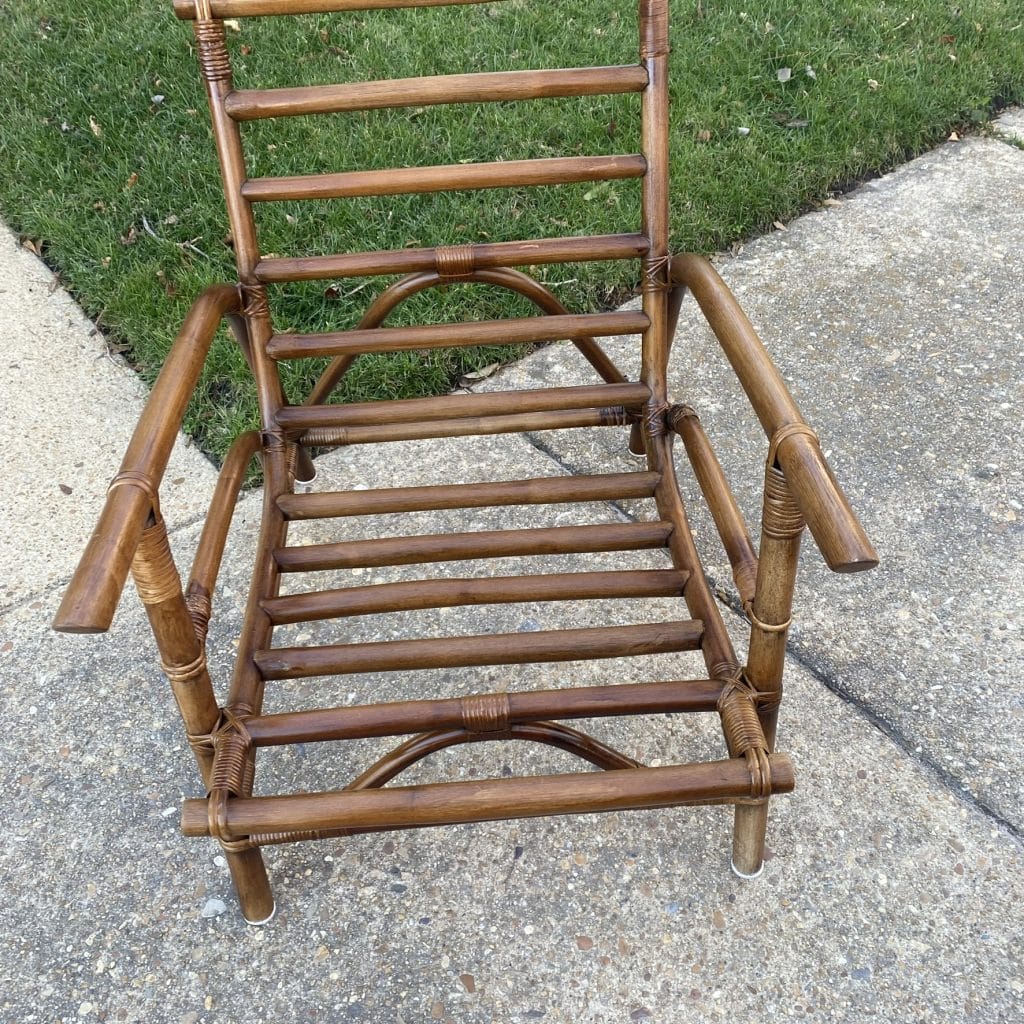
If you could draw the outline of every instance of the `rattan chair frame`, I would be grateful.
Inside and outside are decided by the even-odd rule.
[[[142,598],[207,794],[183,805],[184,834],[217,837],[225,852],[247,921],[268,921],[274,905],[260,847],[284,842],[514,817],[722,803],[735,805],[732,866],[745,877],[761,870],[769,799],[794,787],[792,762],[774,746],[800,540],[806,523],[831,569],[843,573],[871,568],[878,558],[752,326],[709,262],[668,251],[668,0],[639,0],[640,60],[632,66],[475,74],[291,89],[235,90],[225,37],[224,18],[420,6],[480,0],[173,0],[178,17],[192,21],[223,179],[240,283],[209,288],[195,302],[167,358],[53,625],[60,631],[90,633],[108,629],[129,571]],[[247,178],[240,127],[249,120],[398,106],[575,96],[636,91],[641,97],[642,153],[258,179]],[[642,225],[635,233],[286,258],[260,254],[252,204],[278,200],[562,183],[636,177],[642,192]],[[646,465],[634,473],[344,492],[298,493],[294,484],[313,476],[309,448],[569,427],[621,427]],[[452,697],[263,714],[263,690],[271,680],[339,674],[616,657],[700,650],[706,678]],[[594,368],[602,384],[349,405],[327,403],[352,361],[369,351],[571,339]],[[172,558],[157,495],[169,454],[220,323],[227,321],[251,368],[259,396],[261,429],[240,435],[226,456],[186,587]],[[682,596],[687,621],[556,630],[510,636],[437,637],[304,648],[273,647],[273,628],[289,622],[458,604]],[[768,443],[760,546],[756,548],[694,409],[668,396],[667,370],[675,325],[685,293],[696,298],[765,431]],[[655,521],[373,539],[289,548],[286,535],[291,521],[389,512],[624,499],[652,501]],[[280,596],[282,574],[341,568],[658,548],[668,551],[672,569],[426,580]],[[211,601],[234,507],[252,458],[263,463],[263,513],[251,588],[227,700],[218,703],[205,656]],[[709,711],[720,715],[728,756],[715,762],[649,767],[564,724],[568,719]],[[602,770],[597,772],[391,787],[385,784],[429,753],[458,743],[519,738],[565,748]],[[265,746],[386,736],[411,737],[340,791],[253,796],[255,754]],[[315,335],[274,333],[267,285],[355,275],[405,275],[378,295],[355,330]],[[747,663],[741,666],[701,566],[675,476],[672,439],[679,436],[725,549],[751,627]],[[639,259],[642,309],[572,315],[549,290],[517,267],[592,259]],[[511,320],[396,328],[382,326],[395,306],[420,290],[455,282],[475,282],[516,291],[537,305],[540,315]],[[313,355],[332,359],[303,406],[286,403],[277,363]],[[643,337],[640,380],[628,381],[594,339],[631,332]]]

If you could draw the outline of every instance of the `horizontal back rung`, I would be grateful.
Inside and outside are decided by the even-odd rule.
[[[479,394],[454,394],[437,397],[316,406],[287,406],[278,411],[277,422],[283,429],[301,429],[420,422],[429,420],[572,409],[598,408],[608,406],[638,407],[650,398],[650,389],[644,383],[625,383],[538,389],[516,392],[495,392]]]
[[[647,163],[641,155],[619,155],[615,156],[551,158],[490,163],[426,166],[285,177],[267,177],[247,180],[241,188],[242,196],[252,202],[343,198],[530,186],[545,186],[643,177]]]
[[[435,485],[342,492],[283,494],[277,500],[278,507],[288,520],[300,520],[448,509],[594,501],[653,497],[661,475],[652,471],[588,476],[543,477],[534,479],[475,484]]]
[[[267,344],[267,354],[275,360],[416,350],[445,347],[522,344],[642,333],[651,324],[646,314],[636,311],[606,313],[544,316],[486,321],[450,323],[411,327],[381,328],[317,334],[275,334]]]
[[[674,527],[668,522],[600,524],[580,526],[393,537],[281,548],[273,552],[279,571],[287,573],[478,559],[653,549],[665,547]]]
[[[303,432],[299,440],[305,446],[337,446],[441,438],[490,435],[576,428],[626,426],[630,421],[622,408],[594,409],[565,410],[443,420],[432,420],[419,423],[388,424],[335,428],[316,428]]]
[[[348,112],[408,106],[509,101],[635,92],[643,91],[648,82],[648,71],[641,65],[626,66],[493,72],[258,90],[235,90],[225,98],[225,111],[238,121],[287,116]]]
[[[471,253],[473,268],[477,270],[584,261],[634,259],[644,257],[651,247],[646,235],[635,233],[600,236],[586,236],[475,244],[466,247]],[[255,275],[260,282],[267,283],[422,272],[437,270],[439,249],[435,248],[406,249],[292,258],[271,257],[260,259],[255,268]]]
[[[210,7],[213,18],[233,18],[255,16],[268,16],[402,8],[468,5],[481,3],[485,0],[210,0]],[[195,0],[172,0],[176,17],[185,20],[192,20],[196,18]],[[500,0],[486,0],[488,2],[500,2]]]
[[[389,641],[304,648],[279,648],[254,652],[254,659],[263,679],[306,678],[323,675],[511,664],[526,664],[626,657],[697,650],[703,634],[703,624],[695,619],[651,624],[533,632]]]
[[[445,607],[494,604],[676,596],[681,595],[690,573],[667,569],[546,574],[490,578],[451,578],[389,583],[275,597],[260,603],[275,625],[313,621],[340,617]]]

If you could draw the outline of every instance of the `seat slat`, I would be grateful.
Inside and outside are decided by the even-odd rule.
[[[617,94],[642,91],[648,84],[648,71],[641,65],[492,72],[257,90],[235,90],[226,96],[224,106],[229,116],[239,121],[286,116],[335,113],[410,106],[528,100],[533,99]]]
[[[623,383],[536,389],[528,391],[446,395],[437,397],[345,404],[305,406],[285,406],[277,412],[277,424],[284,429],[302,429],[423,422],[431,420],[559,410],[597,408],[611,406],[634,407],[642,405],[650,398],[650,389],[644,383]]]
[[[670,522],[599,524],[580,526],[395,537],[280,548],[273,553],[279,569],[283,573],[353,568],[361,568],[489,558],[653,549],[665,547],[674,527]]]
[[[591,314],[555,315],[485,321],[450,323],[410,327],[381,328],[316,334],[280,334],[272,336],[266,347],[268,355],[275,360],[417,350],[439,347],[466,347],[482,345],[521,344],[642,333],[651,324],[646,314],[636,311]]]
[[[703,625],[698,619],[637,625],[542,631],[538,632],[416,639],[302,648],[278,648],[254,652],[254,662],[264,679],[289,679],[328,675],[510,664],[527,664],[626,657],[697,650],[703,634]]]
[[[681,595],[690,573],[673,570],[636,570],[528,575],[491,578],[456,578],[421,580],[344,588],[265,599],[260,604],[275,625],[320,620],[339,617],[443,607],[490,604],[674,596]]]
[[[564,157],[484,163],[407,167],[284,177],[264,177],[247,180],[241,188],[242,197],[251,202],[347,198],[530,186],[545,186],[643,177],[647,163],[641,155],[613,155],[594,157]]]
[[[485,269],[583,261],[618,260],[639,258],[647,254],[651,244],[644,234],[635,233],[598,236],[584,236],[471,244],[472,265],[477,269]],[[263,257],[256,265],[254,273],[260,282],[269,283],[411,273],[436,270],[438,248],[403,249],[304,257]]]
[[[375,489],[349,492],[330,492],[281,495],[276,502],[287,520],[303,520],[389,513],[464,508],[612,500],[623,498],[649,498],[653,495],[660,476],[652,471],[588,476],[546,477],[504,482]]]
[[[304,446],[338,446],[447,437],[476,436],[588,427],[625,426],[629,421],[624,409],[618,408],[602,408],[528,413],[447,420],[433,420],[421,423],[371,425],[337,428],[316,428],[303,432],[299,439]]]
[[[415,700],[278,713],[247,719],[244,725],[255,747],[412,734],[432,730],[463,727],[466,709],[482,699],[507,701],[509,724],[552,720],[715,711],[726,680],[694,679],[514,692],[433,700]]]
[[[211,0],[211,10],[213,18],[232,18],[256,16],[268,16],[404,8],[467,5],[493,1],[491,0]],[[195,0],[173,0],[174,13],[181,20],[192,20],[196,18]]]

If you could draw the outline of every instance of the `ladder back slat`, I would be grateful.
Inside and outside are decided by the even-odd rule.
[[[473,267],[480,270],[557,263],[634,259],[643,257],[649,251],[649,241],[642,233],[599,236],[585,236],[474,244],[470,246]],[[264,257],[257,263],[254,273],[259,282],[268,283],[411,273],[436,270],[438,257],[438,248],[404,249],[305,257]]]
[[[497,392],[357,403],[346,405],[287,406],[278,411],[277,422],[283,429],[301,429],[423,422],[429,420],[506,414],[516,412],[534,412],[614,406],[640,406],[650,398],[650,389],[644,383],[624,383],[538,389],[516,392]]]
[[[365,490],[352,492],[331,492],[281,495],[276,501],[287,520],[302,520],[388,513],[447,509],[610,500],[625,498],[647,498],[653,496],[660,477],[658,473],[639,472],[588,476],[547,477],[494,483],[443,485]]]
[[[428,349],[438,347],[458,347],[533,343],[642,333],[650,324],[648,317],[642,312],[627,311],[607,313],[539,316],[515,319],[450,323],[411,327],[381,328],[317,334],[276,334],[267,343],[267,352],[274,360]]]
[[[210,5],[212,16],[217,19],[262,16],[270,16],[421,7],[454,6],[492,2],[492,0],[211,0]],[[173,0],[174,15],[183,20],[194,20],[196,16],[194,0]]]
[[[473,164],[462,164],[396,168],[302,176],[257,178],[246,181],[241,190],[243,198],[251,202],[347,198],[530,186],[545,186],[643,177],[647,164],[641,155],[614,155],[616,156],[552,158]]]
[[[302,433],[298,439],[306,446],[341,446],[425,439],[491,435],[577,428],[625,426],[630,422],[624,409],[617,407],[596,409],[566,410],[441,420],[436,419],[417,423],[387,424],[334,428],[315,428]]]
[[[598,524],[581,526],[394,537],[280,548],[273,553],[279,569],[284,573],[351,568],[361,568],[477,559],[637,550],[664,548],[673,529],[671,522]]]
[[[626,657],[697,650],[703,633],[703,624],[696,619],[648,624],[544,631],[528,633],[500,634],[389,641],[304,648],[282,648],[255,652],[254,660],[264,679],[308,678],[313,676],[507,664],[525,664]]]
[[[623,66],[492,72],[257,90],[234,90],[225,99],[225,110],[233,118],[240,121],[287,116],[349,112],[376,109],[456,103],[494,102],[639,92],[647,86],[647,70],[641,64]]]
[[[690,573],[666,569],[545,574],[489,578],[448,578],[389,583],[275,597],[260,603],[275,625],[312,621],[340,617],[445,607],[542,601],[596,600],[618,598],[680,596]]]

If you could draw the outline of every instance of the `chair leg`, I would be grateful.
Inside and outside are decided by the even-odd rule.
[[[767,799],[736,805],[733,837],[732,870],[739,878],[750,879],[758,877],[762,873],[764,862],[764,852],[769,800]]]
[[[249,925],[266,925],[273,918],[275,911],[275,903],[262,854],[258,848],[251,848],[240,851],[225,851],[225,855],[236,891],[243,916]]]

